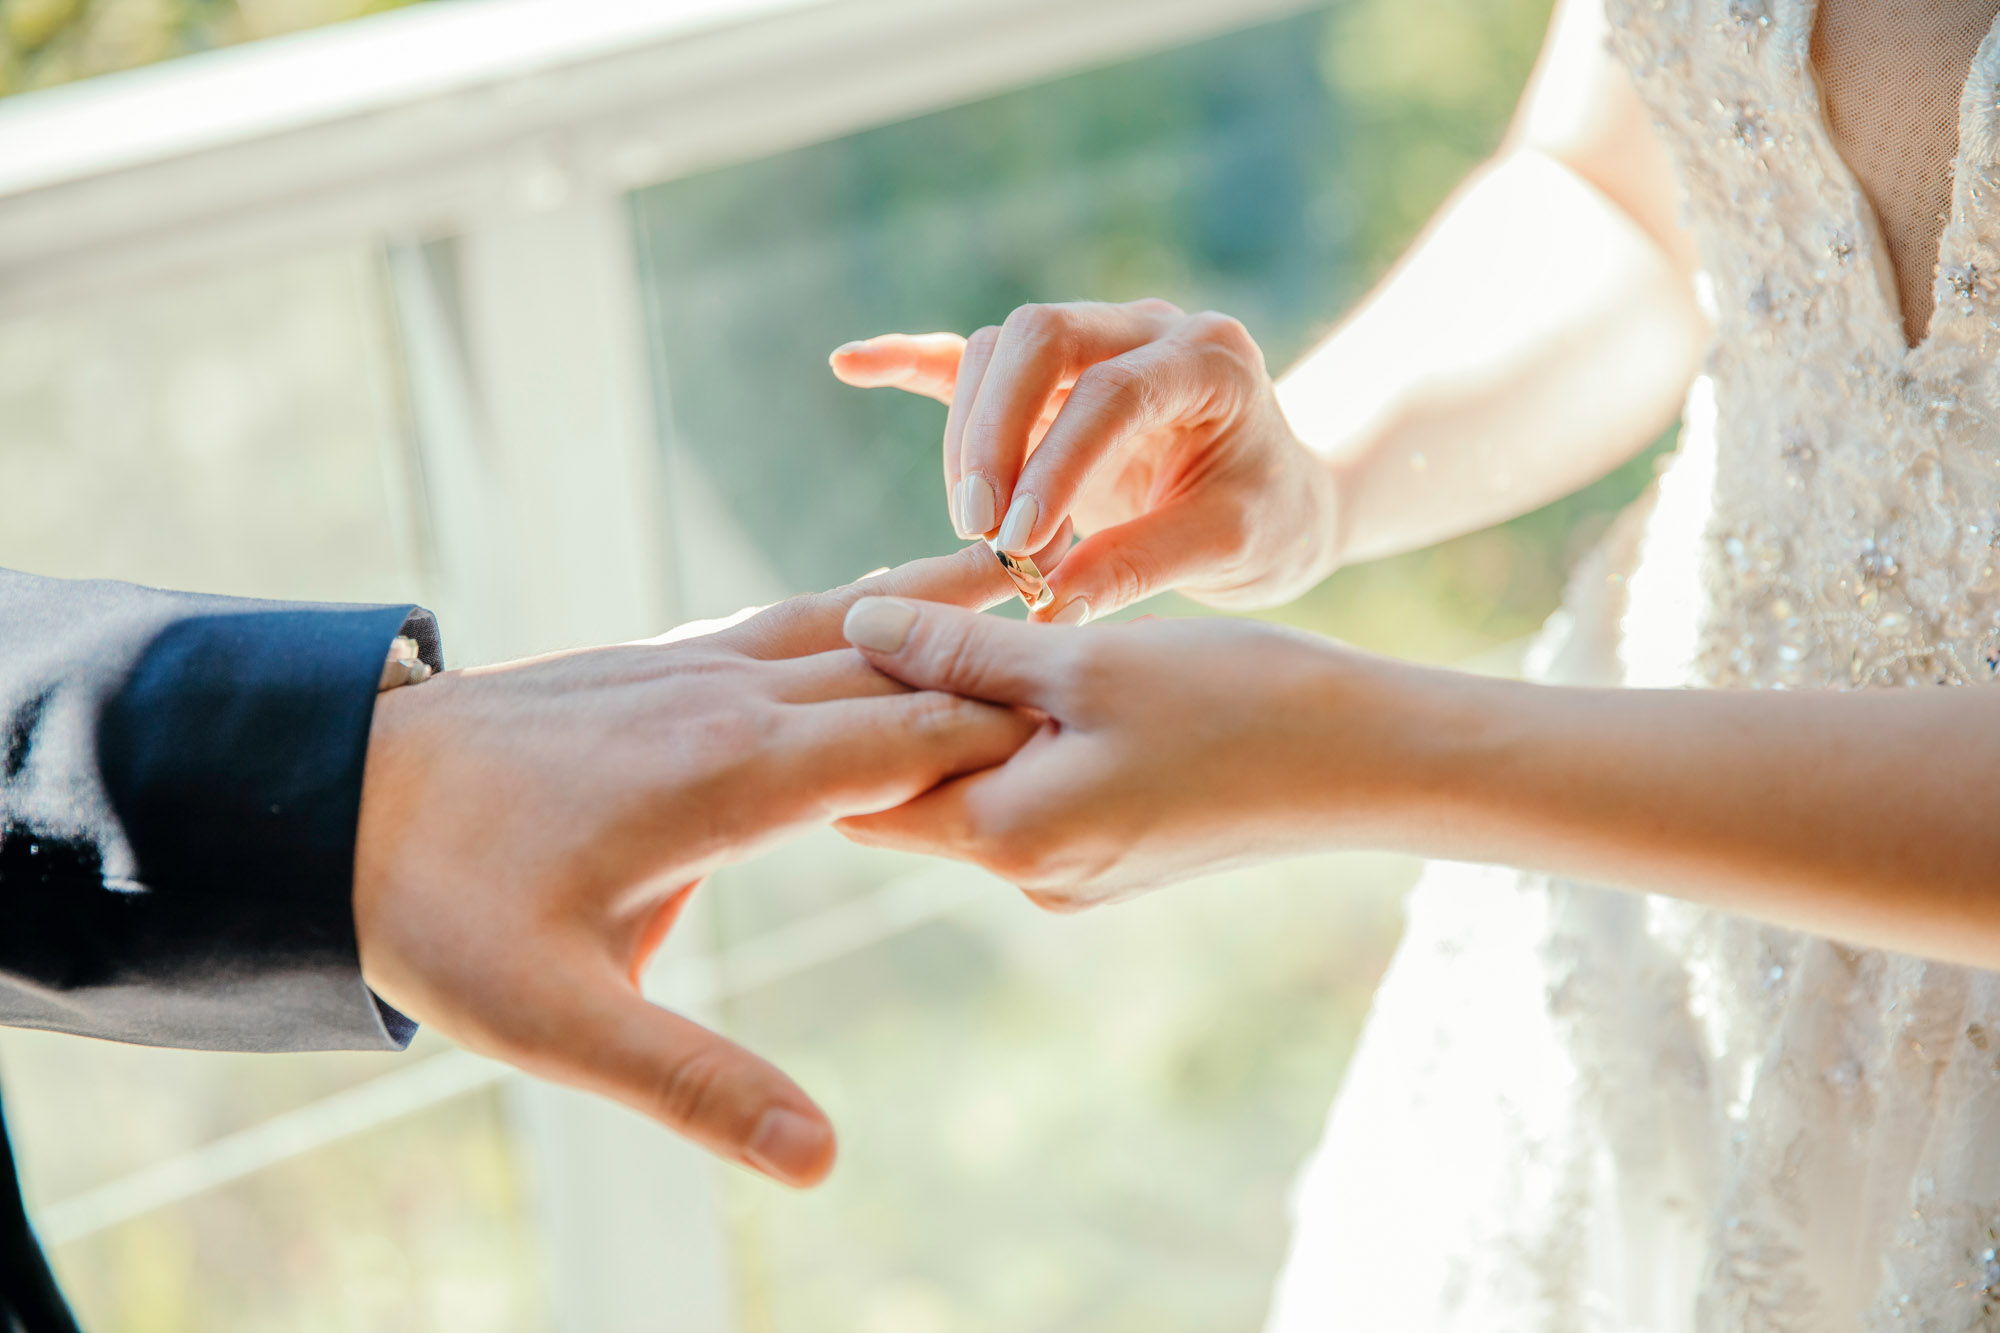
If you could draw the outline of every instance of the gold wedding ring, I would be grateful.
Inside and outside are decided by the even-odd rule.
[[[1015,586],[1031,613],[1045,608],[1053,602],[1053,593],[1043,575],[1032,560],[1024,556],[1014,556],[1002,550],[990,539],[988,545]]]

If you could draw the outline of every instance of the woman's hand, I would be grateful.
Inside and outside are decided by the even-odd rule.
[[[1025,555],[1051,543],[1068,517],[1087,535],[1050,580],[1056,599],[1041,618],[1077,624],[1172,587],[1218,606],[1266,605],[1293,597],[1332,571],[1335,550],[1333,476],[1295,437],[1277,402],[1261,350],[1239,322],[1213,313],[1188,315],[1165,301],[1028,305],[964,340],[952,334],[886,335],[840,348],[831,359],[836,376],[859,387],[899,387],[950,404],[944,440],[944,471],[953,523],[964,537],[995,535],[1002,550]]]
[[[1517,867],[1583,883],[1660,893],[1854,944],[1989,969],[2000,966],[2000,830],[1991,795],[2000,788],[2000,689],[1712,690],[1556,687],[1411,666],[1272,627],[1222,620],[1164,621],[1088,629],[1020,624],[889,596],[856,601],[844,631],[866,660],[904,684],[1006,703],[1043,716],[1042,728],[1003,765],[953,780],[902,808],[841,821],[857,840],[954,856],[990,867],[1050,908],[1074,909],[1211,869],[1308,850],[1358,846]]]
[[[1426,727],[1413,721],[1425,694],[1416,682],[1442,676],[1355,652],[1305,634],[1249,622],[1218,620],[1155,621],[1090,629],[1028,625],[904,599],[868,598],[848,611],[845,635],[876,668],[915,688],[944,690],[1033,710],[1047,719],[1041,731],[1002,766],[952,781],[899,809],[841,820],[839,827],[854,840],[971,860],[1018,884],[1045,908],[1075,910],[1231,864],[1332,846],[1402,841],[1401,812],[1411,810]]]

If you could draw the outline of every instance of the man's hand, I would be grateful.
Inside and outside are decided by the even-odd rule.
[[[1171,587],[1218,606],[1268,605],[1297,595],[1331,571],[1335,560],[1336,508],[1332,473],[1298,441],[1280,408],[1261,350],[1239,322],[1214,313],[1188,315],[1163,300],[1027,306],[972,336],[890,334],[843,346],[831,358],[836,377],[859,387],[895,387],[949,404],[942,459],[951,515],[961,536],[994,535],[1001,549],[1023,555],[1050,543],[1069,518],[1086,537],[1050,582],[1056,599],[1040,619],[1079,624]]]
[[[818,1182],[831,1167],[835,1143],[825,1117],[788,1077],[755,1056],[642,998],[636,981],[691,887],[704,875],[782,836],[843,816],[891,809],[945,780],[1005,761],[1036,725],[1010,709],[900,686],[842,644],[841,623],[849,604],[872,592],[983,607],[1013,592],[991,552],[977,546],[828,593],[794,599],[709,635],[576,651],[443,676],[380,696],[370,739],[357,844],[354,903],[363,974],[382,999],[476,1051],[627,1103],[721,1155],[798,1186]]]

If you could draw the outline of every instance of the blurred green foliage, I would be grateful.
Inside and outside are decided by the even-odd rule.
[[[825,370],[827,351],[844,340],[890,329],[971,331],[1026,301],[1157,296],[1240,315],[1280,367],[1303,353],[1386,269],[1450,192],[1499,141],[1547,24],[1547,0],[1353,0],[1289,20],[638,193],[635,198],[664,440],[702,469],[729,512],[789,588],[800,591],[951,546],[937,455],[943,409],[893,392],[843,389]],[[1283,1192],[1312,1139],[1396,936],[1395,903],[1414,868],[1406,862],[1350,856],[1243,871],[1076,923],[995,904],[730,1005],[730,1030],[795,1072],[844,1126],[844,1166],[827,1188],[801,1201],[746,1183],[736,1235],[749,1333],[967,1333],[1027,1328],[1154,1332],[1255,1327],[1285,1242]],[[1433,549],[1344,571],[1275,617],[1405,656],[1456,662],[1520,640],[1556,608],[1568,567],[1652,477],[1650,453],[1557,505]],[[749,939],[891,876],[822,843],[725,872],[714,887],[726,941]],[[1199,612],[1167,597],[1144,610]]]
[[[787,1069],[825,1106],[841,1130],[841,1165],[826,1186],[802,1196],[744,1177],[733,1182],[742,1333],[1003,1333],[1040,1328],[1092,1333],[1208,1333],[1255,1328],[1287,1239],[1285,1192],[1316,1133],[1398,931],[1397,902],[1415,867],[1398,857],[1321,857],[1240,871],[1079,918],[1047,916],[996,885],[967,907],[898,939],[732,1001],[726,1015],[729,1033]],[[732,940],[751,938],[824,905],[841,864],[864,892],[910,864],[856,856],[828,835],[723,873],[711,888]]]
[[[1334,8],[1317,48],[1326,85],[1343,115],[1345,185],[1368,204],[1360,213],[1351,248],[1352,261],[1373,275],[1394,261],[1442,201],[1493,148],[1511,115],[1540,46],[1551,8],[1548,0],[1355,0]]]
[[[1380,275],[1450,191],[1498,141],[1539,46],[1548,0],[1357,0],[1290,20],[637,193],[633,203],[645,261],[663,431],[707,471],[729,510],[795,591],[952,546],[937,456],[943,409],[887,391],[856,393],[831,380],[824,358],[839,342],[891,329],[972,331],[1027,301],[1165,296],[1188,308],[1220,308],[1245,319],[1275,367],[1294,361]],[[1652,476],[1643,457],[1598,487],[1514,523],[1425,552],[1344,572],[1278,617],[1380,649],[1432,660],[1459,660],[1530,632],[1554,608],[1573,557]],[[1171,599],[1149,610],[1196,611]]]
[[[885,329],[977,328],[1025,301],[1158,295],[1243,316],[1278,366],[1302,354],[1383,271],[1459,181],[1498,142],[1547,23],[1548,0],[1350,0],[1278,23],[640,192],[633,197],[663,434],[707,472],[725,507],[789,586],[805,590],[951,545],[936,457],[943,409],[898,394],[843,389],[824,368],[833,345]],[[1345,857],[1244,871],[1079,921],[1047,919],[1004,895],[730,1004],[728,1030],[797,1074],[843,1127],[843,1165],[828,1188],[803,1197],[740,1178],[733,1193],[745,1333],[948,1333],[1029,1329],[1162,1332],[1254,1328],[1285,1241],[1283,1193],[1312,1140],[1396,936],[1396,900],[1415,867],[1398,859]],[[63,1268],[103,1329],[322,1327],[531,1330],[543,1327],[521,1199],[493,1102],[485,1097],[392,1128],[64,1250]],[[1457,661],[1530,632],[1556,605],[1566,568],[1652,474],[1645,455],[1578,495],[1490,531],[1341,574],[1276,616],[1382,650]],[[20,90],[385,7],[388,0],[0,0],[0,90]],[[822,837],[717,875],[711,896],[725,943],[742,942],[876,889],[911,866]],[[306,1068],[276,1063],[229,1085],[232,1108],[245,1088]],[[309,1318],[298,1306],[328,1283],[345,1294]]]
[[[0,0],[0,96],[144,65],[193,52],[296,31],[409,4],[415,0]]]

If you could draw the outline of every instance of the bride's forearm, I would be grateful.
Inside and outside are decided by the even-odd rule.
[[[1632,889],[1664,893],[1853,942],[1988,967],[2000,965],[2000,693],[1971,689],[1873,693],[1586,690],[1428,673],[1407,694],[1408,784],[1389,837],[1425,854],[1510,864]]]
[[[1224,867],[1302,851],[1362,847],[1500,864],[1682,898],[1860,944],[2000,969],[2000,687],[1855,692],[1612,690],[1536,685],[1413,666],[1281,627],[1206,617],[1080,629],[1022,624],[914,602],[883,602],[849,619],[848,636],[874,666],[908,685],[1036,708],[1053,720],[1007,764],[862,823],[871,841],[976,859],[1056,905],[1082,906]]]
[[[1673,418],[1698,359],[1707,331],[1683,272],[1629,214],[1555,158],[1526,147],[1499,159],[1469,182],[1403,264],[1341,329],[1283,379],[1279,398],[1293,427],[1335,474],[1342,560],[1366,559],[1411,549],[1526,512],[1595,479],[1644,446]]]

